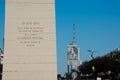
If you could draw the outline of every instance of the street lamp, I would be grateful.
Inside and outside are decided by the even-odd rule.
[[[90,52],[91,57],[93,61],[92,60],[92,68],[91,66],[93,73],[93,79],[97,78],[95,76],[95,72],[94,74],[95,70],[94,62],[93,58],[94,60],[94,53],[99,51],[97,50],[88,50],[88,52]]]
[[[89,50],[87,51],[91,53],[91,58],[94,59],[94,53],[99,51],[97,50]]]

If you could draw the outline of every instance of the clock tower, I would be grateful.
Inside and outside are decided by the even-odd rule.
[[[68,63],[68,73],[72,72],[74,69],[76,72],[76,69],[77,71],[80,64],[81,64],[79,56],[80,51],[79,53],[79,49],[80,50],[77,44],[75,39],[76,39],[75,25],[73,25],[73,39],[72,43],[71,43],[67,46],[68,48],[67,47],[68,51],[67,49]]]

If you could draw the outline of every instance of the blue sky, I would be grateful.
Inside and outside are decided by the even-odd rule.
[[[3,36],[4,32],[4,5],[5,7],[4,2],[5,4],[4,0],[0,0],[0,48],[4,49],[3,48],[3,40],[4,34]]]
[[[67,46],[71,41],[72,43],[72,34],[73,24],[76,24],[76,30],[77,34],[76,37],[77,43],[80,48],[80,57],[82,61],[89,60],[91,59],[90,54],[86,51],[89,49],[97,50],[100,52],[95,53],[95,56],[101,56],[119,47],[120,47],[120,0],[56,0],[56,22],[57,40],[57,51],[58,73],[64,74],[67,70]],[[4,28],[4,0],[0,0],[0,47],[2,47]]]

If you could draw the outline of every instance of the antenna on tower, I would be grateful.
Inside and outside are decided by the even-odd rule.
[[[75,24],[73,24],[73,42],[76,42],[76,33],[75,28]]]

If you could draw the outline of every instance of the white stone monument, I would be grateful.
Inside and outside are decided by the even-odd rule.
[[[2,80],[57,80],[56,52],[56,37],[55,18],[55,4],[54,0],[6,0],[5,19],[5,40],[4,53],[3,70],[3,74]]]

